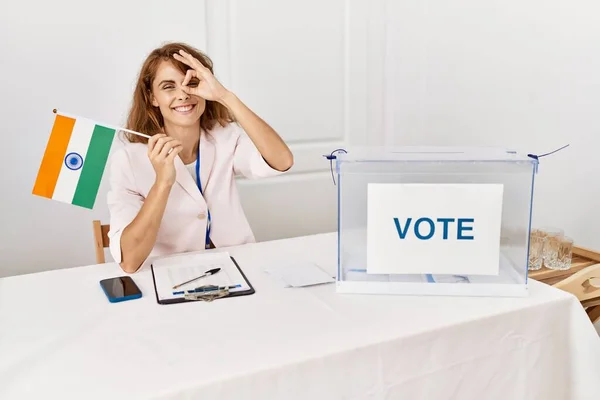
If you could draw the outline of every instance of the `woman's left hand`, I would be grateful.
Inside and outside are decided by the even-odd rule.
[[[191,67],[186,74],[182,84],[185,88],[184,90],[189,94],[201,97],[207,100],[218,101],[222,100],[228,92],[218,80],[214,76],[208,68],[190,54],[180,49],[180,54],[174,53],[173,57],[177,60]],[[189,84],[194,78],[198,80],[197,85],[188,86]]]

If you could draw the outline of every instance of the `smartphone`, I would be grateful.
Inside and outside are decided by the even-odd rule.
[[[112,303],[135,299],[142,297],[141,291],[130,276],[122,276],[118,277],[105,279],[100,281],[100,284],[109,301]]]

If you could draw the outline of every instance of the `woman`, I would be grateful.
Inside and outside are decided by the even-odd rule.
[[[110,252],[125,272],[132,273],[138,270],[149,257],[247,243],[255,240],[240,203],[234,179],[235,175],[256,178],[278,175],[291,168],[293,161],[292,153],[277,133],[214,77],[211,59],[195,49],[182,43],[172,43],[152,51],[143,64],[137,83],[127,125],[130,130],[151,135],[150,139],[127,133],[128,143],[112,155],[108,199],[110,215]]]

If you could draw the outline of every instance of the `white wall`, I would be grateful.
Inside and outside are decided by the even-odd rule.
[[[600,2],[593,0],[454,0],[417,1],[388,1],[386,5],[385,122],[386,144],[491,145],[511,148],[524,153],[543,154],[570,143],[568,148],[541,159],[535,188],[533,221],[535,225],[555,225],[560,227],[580,245],[600,250],[600,217],[597,206],[600,199],[600,113]]]
[[[31,192],[53,120],[52,108],[120,125],[125,119],[136,74],[148,51],[165,41],[184,40],[208,52],[216,63],[216,76],[280,132],[296,154],[296,165],[290,175],[263,182],[240,182],[243,202],[259,240],[335,230],[336,220],[335,190],[324,154],[347,144],[475,144],[507,146],[525,152],[544,152],[570,142],[571,147],[542,161],[536,189],[535,222],[559,224],[581,244],[600,249],[596,208],[599,184],[597,177],[600,122],[595,118],[600,104],[600,26],[596,22],[600,6],[590,0],[564,2],[535,0],[473,1],[302,0],[108,1],[94,3],[63,0],[4,4],[0,16],[1,91],[0,110],[4,156],[0,158],[2,197],[0,220],[1,276],[95,263],[90,222],[94,219],[108,220],[105,180],[93,211],[33,196]],[[258,214],[265,209],[273,220],[267,221]]]

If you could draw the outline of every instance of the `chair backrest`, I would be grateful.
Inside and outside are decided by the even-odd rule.
[[[95,245],[96,261],[99,264],[105,263],[104,248],[108,247],[110,243],[108,233],[111,226],[107,224],[103,225],[100,220],[93,220],[93,233]]]

